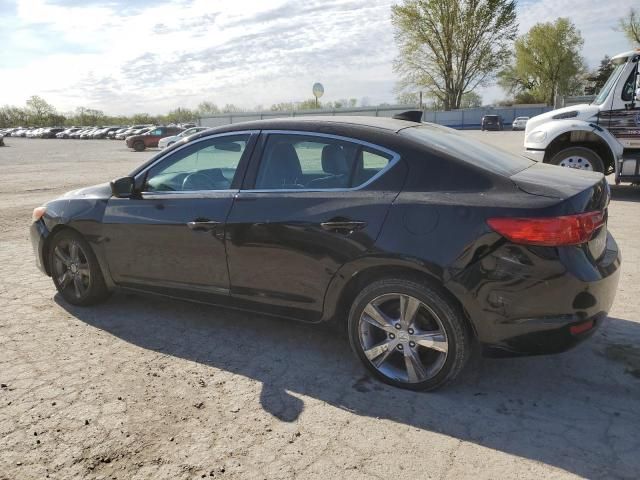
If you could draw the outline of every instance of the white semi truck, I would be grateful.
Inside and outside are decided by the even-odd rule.
[[[625,182],[640,183],[640,48],[632,51],[619,54],[612,58],[614,69],[609,78],[595,99],[589,104],[571,106],[551,111],[531,118],[526,125],[524,145],[526,156],[535,160],[566,167],[597,171],[606,174],[615,173],[615,183]]]

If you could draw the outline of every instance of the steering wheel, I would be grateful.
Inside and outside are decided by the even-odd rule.
[[[187,175],[184,179],[182,183],[182,191],[203,190],[207,190],[211,188],[211,182],[208,176],[199,172],[195,172]]]

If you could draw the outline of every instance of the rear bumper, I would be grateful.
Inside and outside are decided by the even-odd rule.
[[[596,263],[589,256],[588,250],[581,246],[560,248],[530,247],[506,243],[471,266],[448,285],[461,301],[471,320],[479,341],[488,355],[532,355],[562,352],[573,347],[588,337],[603,324],[614,300],[618,284],[621,260],[619,250],[613,237],[608,233],[606,251]]]

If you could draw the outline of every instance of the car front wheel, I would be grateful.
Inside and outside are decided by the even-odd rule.
[[[106,299],[110,293],[106,286],[98,261],[90,246],[81,235],[71,230],[62,230],[53,237],[49,253],[49,263],[52,279],[58,291],[68,303],[84,306],[98,303]]]
[[[453,380],[461,371],[471,352],[470,337],[461,309],[436,288],[407,279],[395,278],[376,281],[365,288],[357,297],[350,311],[348,330],[352,349],[371,373],[384,382],[402,388],[414,390],[434,390]]]
[[[133,145],[134,150],[140,152],[138,151],[143,151],[145,150],[145,146],[144,142],[140,141],[136,141]]]

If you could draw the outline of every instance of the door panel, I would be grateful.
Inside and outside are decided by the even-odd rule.
[[[224,222],[233,201],[234,191],[223,191],[185,197],[173,194],[157,195],[145,194],[141,199],[111,199],[108,204],[103,222],[107,233],[106,251],[110,270],[116,283],[148,285],[157,285],[169,288],[184,288],[223,293],[228,291],[229,285],[223,236]],[[220,222],[218,227],[200,230],[191,228],[187,223],[195,221]]]
[[[255,137],[248,133],[233,133],[204,138],[184,145],[137,175],[136,180],[142,192],[131,198],[111,198],[108,202],[103,221],[106,255],[113,280],[119,284],[157,290],[181,290],[174,293],[183,296],[187,291],[229,294],[229,285],[224,238],[224,224],[238,189],[237,185],[243,176]]]
[[[360,191],[336,192],[239,192],[226,223],[227,249],[232,297],[310,312],[310,320],[319,318],[327,286],[340,266],[372,249],[389,207],[397,195],[396,191]]]

